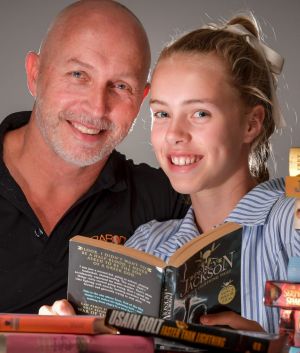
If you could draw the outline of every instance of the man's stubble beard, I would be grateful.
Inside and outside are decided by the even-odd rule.
[[[64,112],[62,111],[57,114],[48,111],[43,112],[42,104],[43,106],[42,99],[37,99],[35,103],[36,121],[39,129],[47,145],[61,158],[68,163],[81,167],[89,166],[97,163],[109,156],[115,148],[127,135],[131,127],[130,125],[127,129],[116,128],[116,125],[106,119],[100,118],[97,119],[89,117],[85,115],[77,115],[72,112]],[[59,134],[59,128],[60,122],[66,120],[64,119],[69,116],[76,117],[78,122],[93,122],[100,126],[104,125],[107,130],[105,133],[106,135],[104,143],[100,146],[98,150],[81,147],[83,151],[80,153],[73,153],[64,144]]]

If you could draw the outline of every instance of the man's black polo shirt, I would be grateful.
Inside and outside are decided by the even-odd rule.
[[[0,282],[0,312],[36,312],[41,305],[52,304],[54,300],[66,298],[68,251],[68,242],[71,237],[78,234],[116,242],[124,243],[125,239],[130,236],[138,226],[152,219],[162,220],[181,217],[186,210],[186,206],[180,197],[171,188],[166,176],[159,170],[150,167],[145,164],[135,165],[118,152],[114,151],[95,183],[86,194],[81,197],[65,214],[48,237],[21,190],[9,173],[3,161],[3,140],[5,132],[19,127],[27,123],[31,112],[23,112],[10,115],[0,124],[0,144],[1,148],[0,171]]]

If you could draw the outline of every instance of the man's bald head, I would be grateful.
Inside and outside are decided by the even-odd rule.
[[[32,52],[27,55],[26,62],[27,79],[29,90],[36,99],[30,124],[52,152],[66,162],[82,167],[105,162],[105,159],[127,134],[139,112],[140,106],[148,90],[147,80],[150,63],[150,51],[147,36],[139,20],[125,7],[111,0],[81,0],[63,10],[54,21],[50,28],[38,54]]]
[[[121,41],[126,43],[136,51],[136,55],[139,55],[143,64],[145,75],[147,76],[149,71],[151,59],[150,47],[147,35],[143,26],[139,19],[127,8],[123,5],[113,0],[81,0],[70,5],[61,11],[52,23],[42,44],[40,50],[40,56],[43,63],[44,58],[50,59],[52,51],[60,50],[57,47],[61,42],[62,46],[64,40],[78,31],[83,31],[93,27],[97,29],[100,37],[108,33],[112,33],[112,40],[111,45],[116,46]]]

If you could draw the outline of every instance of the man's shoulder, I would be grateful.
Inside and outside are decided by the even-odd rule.
[[[169,184],[169,180],[163,171],[159,168],[151,166],[146,163],[136,163],[131,159],[127,159],[126,156],[119,152],[115,151],[113,157],[115,162],[119,164],[119,165],[123,170],[123,172],[126,171],[128,176],[133,179],[139,181],[143,183],[148,182],[161,182]]]
[[[2,131],[14,130],[26,124],[29,120],[31,115],[31,111],[19,111],[21,112],[17,112],[10,114],[5,118],[3,120],[0,125]]]
[[[119,171],[117,178],[125,182],[128,193],[132,196],[135,201],[140,203],[140,209],[149,208],[149,203],[155,206],[156,211],[160,210],[160,214],[165,214],[165,216],[158,216],[154,213],[152,219],[164,220],[172,218],[181,218],[186,212],[187,208],[184,196],[179,194],[173,189],[169,180],[165,173],[159,168],[152,167],[145,163],[141,163],[137,164],[118,152],[112,154],[114,162],[118,160],[117,164],[118,166],[115,171]]]

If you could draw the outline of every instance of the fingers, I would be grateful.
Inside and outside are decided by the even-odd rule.
[[[234,329],[252,331],[257,331],[261,332],[265,330],[255,321],[249,320],[240,316],[237,313],[228,311],[230,312],[220,312],[222,313],[204,315],[200,318],[200,322],[203,324],[208,325],[217,325],[228,326]]]
[[[56,315],[53,311],[51,306],[43,305],[45,306],[40,307],[38,313],[40,315]]]
[[[55,301],[53,305],[51,306],[45,305],[40,308],[38,313],[40,314],[38,315],[75,315],[75,312],[73,308],[69,302],[65,299],[61,300]]]

